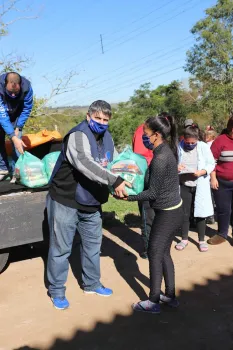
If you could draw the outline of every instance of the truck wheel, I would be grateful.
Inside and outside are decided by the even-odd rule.
[[[9,252],[3,252],[5,253],[0,253],[0,273],[3,271],[5,266],[6,266],[9,256]]]

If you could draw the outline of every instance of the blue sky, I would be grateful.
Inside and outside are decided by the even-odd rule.
[[[42,76],[46,76],[55,86],[60,77],[64,82],[69,72],[73,71],[77,73],[69,84],[68,92],[53,99],[50,104],[54,106],[87,105],[97,99],[104,99],[112,103],[127,100],[142,83],[151,82],[154,88],[161,84],[166,84],[175,79],[187,79],[188,75],[182,68],[185,62],[186,51],[191,47],[194,41],[190,31],[192,27],[199,19],[203,18],[205,9],[214,5],[217,1],[209,0],[143,0],[103,0],[63,1],[47,0],[43,3],[39,0],[34,0],[30,5],[34,13],[39,12],[39,18],[35,20],[29,20],[17,22],[11,26],[9,35],[1,40],[1,54],[6,55],[12,51],[32,57],[33,61],[29,68],[23,70],[22,74],[32,81],[34,91],[37,97],[49,96],[51,89],[50,84]],[[104,55],[101,51],[100,33],[103,39]],[[29,2],[22,0],[20,4],[21,8],[25,7]],[[8,19],[15,18],[12,12]]]

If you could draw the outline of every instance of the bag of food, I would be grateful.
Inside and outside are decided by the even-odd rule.
[[[38,158],[34,156],[28,152],[23,153],[25,154],[21,154],[15,166],[15,175],[18,182],[27,187],[32,188],[40,187],[44,186],[48,184],[48,178],[45,169],[44,163]]]
[[[144,179],[147,168],[147,163],[146,159],[142,156],[133,152],[131,147],[127,146],[111,163],[109,163],[107,168],[113,173],[119,175],[132,185],[132,188],[126,187],[127,193],[130,195],[135,195],[143,191],[144,187]],[[113,189],[110,190],[113,192]]]
[[[52,152],[46,155],[42,160],[45,166],[45,169],[48,179],[49,180],[51,176],[55,165],[60,154],[60,152],[58,151],[56,152]]]

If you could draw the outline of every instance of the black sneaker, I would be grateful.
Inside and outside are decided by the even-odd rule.
[[[214,216],[209,216],[211,217],[207,217],[206,220],[206,224],[212,225],[215,224],[215,220]]]
[[[170,298],[165,296],[164,293],[161,293],[160,296],[160,301],[165,304],[173,308],[178,308],[179,306],[179,300],[178,302],[177,298]]]
[[[148,255],[146,251],[145,251],[141,253],[140,252],[140,257],[143,259],[148,259]]]

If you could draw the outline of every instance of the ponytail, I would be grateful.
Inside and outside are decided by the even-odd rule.
[[[233,116],[231,116],[228,121],[227,126],[227,132],[228,134],[232,132],[233,126]]]
[[[178,162],[178,158],[177,137],[177,129],[174,117],[170,115],[169,115],[165,118],[167,118],[169,122],[171,127],[170,134],[170,146],[175,157]]]

